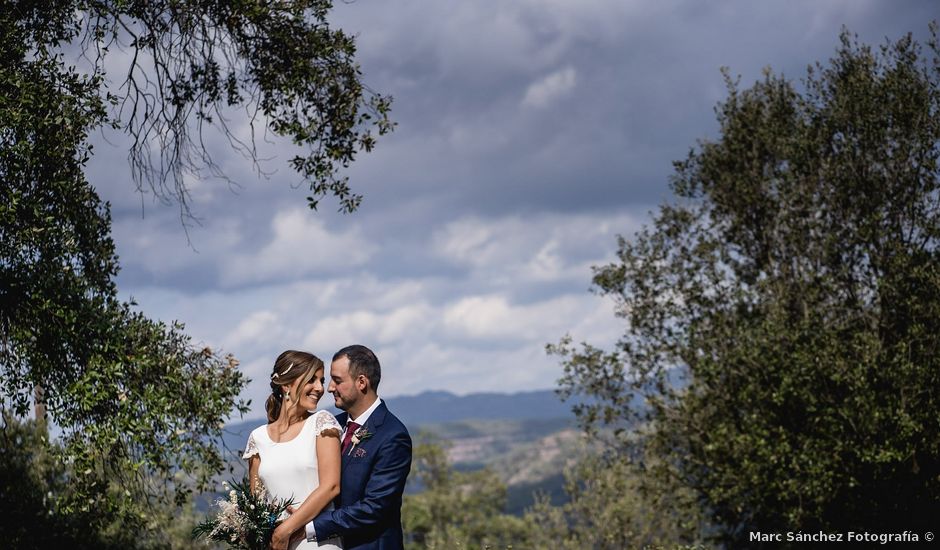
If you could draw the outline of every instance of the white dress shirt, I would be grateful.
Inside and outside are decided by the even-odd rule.
[[[377,397],[373,404],[365,411],[358,417],[354,419],[350,417],[347,421],[347,427],[349,422],[354,422],[360,426],[364,426],[371,415],[378,407],[381,404],[382,400]],[[346,431],[345,427],[342,436],[345,439]]]

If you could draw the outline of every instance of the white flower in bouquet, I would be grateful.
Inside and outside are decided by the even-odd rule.
[[[293,502],[286,499],[275,500],[269,499],[267,492],[260,480],[256,480],[256,489],[253,493],[246,478],[241,482],[232,482],[227,499],[220,498],[215,503],[219,511],[214,518],[208,518],[193,530],[193,539],[205,536],[209,539],[228,544],[232,548],[247,550],[260,550],[268,548],[274,529],[279,521],[287,516],[286,508]],[[228,488],[228,483],[222,486]]]

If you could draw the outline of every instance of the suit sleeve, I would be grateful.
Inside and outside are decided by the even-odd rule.
[[[322,540],[337,535],[345,535],[358,530],[372,528],[389,517],[389,511],[400,505],[407,477],[410,471],[412,458],[412,446],[410,437],[405,430],[394,436],[378,450],[379,454],[364,491],[363,498],[350,505],[321,513],[312,521],[317,537]]]

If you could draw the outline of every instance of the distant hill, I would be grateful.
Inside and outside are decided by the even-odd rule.
[[[386,399],[389,408],[408,426],[414,426],[458,422],[468,420],[520,420],[558,418],[574,418],[570,404],[562,402],[554,390],[543,390],[509,394],[495,393],[477,393],[460,396],[444,391],[425,392],[414,396],[391,397]]]
[[[460,396],[444,391],[430,391],[411,396],[392,397],[385,399],[389,407],[409,428],[435,424],[443,424],[475,420],[500,420],[521,421],[537,419],[575,419],[572,408],[575,404],[587,402],[584,398],[576,397],[563,402],[554,390],[539,390],[507,394],[503,393],[476,393]],[[685,385],[678,371],[672,369],[667,376],[667,384],[679,388]],[[631,402],[631,407],[638,409],[644,408],[645,399],[636,395]]]
[[[491,393],[477,393],[460,396],[444,391],[430,391],[411,396],[398,396],[383,398],[392,412],[413,432],[434,424],[448,424],[465,421],[488,420],[574,419],[570,403],[563,403],[553,389],[509,394]],[[265,422],[260,414],[257,418],[233,423],[225,427],[224,442],[227,448],[236,449],[243,447],[251,430]],[[326,401],[332,401],[332,396],[325,396]],[[331,408],[331,412],[340,412]]]

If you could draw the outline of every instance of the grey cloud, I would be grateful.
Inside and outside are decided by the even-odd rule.
[[[109,135],[113,148],[99,138],[89,177],[113,206],[116,240],[124,268],[118,281],[123,294],[137,296],[144,311],[165,320],[184,319],[197,340],[235,352],[256,381],[249,392],[257,401],[270,362],[284,348],[306,345],[325,355],[354,338],[372,342],[395,374],[382,384],[391,394],[430,389],[469,390],[551,387],[558,374],[556,361],[543,355],[542,346],[567,332],[600,343],[612,341],[620,328],[609,303],[587,293],[591,265],[611,260],[617,233],[628,235],[647,220],[646,212],[667,198],[671,161],[682,158],[697,140],[716,135],[713,107],[725,94],[719,67],[728,66],[748,86],[766,65],[797,79],[809,63],[833,56],[842,23],[873,44],[909,31],[923,39],[934,8],[931,2],[834,1],[751,2],[547,0],[437,2],[360,0],[335,5],[335,21],[359,36],[359,54],[369,86],[395,96],[393,116],[400,126],[348,170],[352,187],[366,196],[361,210],[350,216],[337,215],[333,201],[325,200],[316,214],[305,210],[305,190],[287,166],[289,143],[262,144],[270,179],[257,179],[252,166],[215,139],[211,144],[228,173],[242,185],[234,194],[222,180],[195,183],[192,207],[205,224],[190,229],[191,249],[175,208],[134,194],[119,136]],[[276,225],[278,216],[302,214],[291,229]],[[554,310],[566,315],[560,322],[542,322]]]
[[[713,105],[724,93],[719,67],[728,66],[747,83],[757,78],[765,65],[798,78],[808,63],[831,56],[843,22],[872,42],[912,29],[924,35],[927,3],[907,4],[903,14],[889,5],[854,2],[724,3],[719,5],[696,2],[639,3],[605,2],[570,3],[578,8],[556,8],[561,3],[479,2],[473,4],[397,2],[386,3],[358,2],[343,8],[363,18],[348,24],[361,33],[363,62],[368,76],[380,89],[388,89],[397,97],[396,110],[400,125],[386,156],[380,150],[373,163],[363,162],[352,171],[366,180],[382,177],[372,170],[402,165],[396,184],[369,188],[378,201],[388,193],[438,193],[441,186],[460,190],[450,207],[503,212],[518,208],[601,208],[612,203],[658,202],[664,195],[672,161],[682,157],[695,140],[714,135]],[[527,88],[547,74],[570,66],[577,71],[577,91],[540,114],[518,108]],[[368,49],[373,32],[380,35],[381,48]],[[398,91],[394,85],[403,80],[420,84]],[[422,72],[402,77],[418,65]],[[411,166],[412,177],[400,177]],[[407,150],[395,147],[400,139]],[[396,36],[388,29],[403,29]]]

